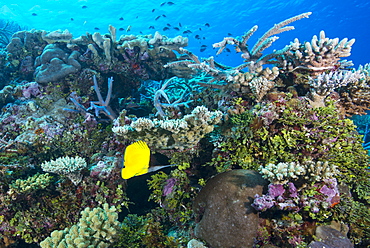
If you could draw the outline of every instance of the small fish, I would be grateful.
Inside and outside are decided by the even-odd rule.
[[[176,4],[172,2],[167,2],[167,5],[171,5],[169,6]]]
[[[225,48],[225,51],[229,53],[232,51],[228,48]]]
[[[37,14],[36,13],[32,13],[32,16],[37,16]]]
[[[122,17],[120,17],[119,20],[122,21],[125,19]]]
[[[182,27],[182,25],[183,24],[179,23],[179,27]]]
[[[153,8],[151,12],[154,12],[156,10],[154,9]]]
[[[197,39],[200,39],[200,35],[195,35],[196,40]]]
[[[199,28],[200,31],[203,31],[201,30],[203,29]]]
[[[171,24],[167,23],[166,25],[169,27],[171,27]]]
[[[200,51],[200,52],[204,52],[206,50],[207,46],[208,45],[202,45]]]
[[[155,18],[155,22],[156,21],[162,16],[158,16]]]
[[[149,29],[155,29],[155,27],[153,26],[149,26]]]
[[[170,29],[167,27],[165,27],[164,26],[163,31],[166,31]]]
[[[193,33],[191,32],[193,31],[188,30],[184,31],[183,34]]]
[[[70,18],[71,21],[74,21],[74,18]]]
[[[130,25],[129,25],[126,30],[126,32],[129,32],[131,30],[132,26]]]
[[[94,27],[94,30],[101,30],[97,27]]]
[[[207,27],[210,27],[210,24],[209,23],[205,23],[206,28]]]
[[[119,31],[124,31],[126,29],[122,28],[119,28]]]
[[[162,14],[163,17],[166,17],[166,15]]]
[[[228,33],[228,36],[232,36],[232,34],[230,33]]]
[[[138,16],[136,16],[136,19],[138,19]]]
[[[160,5],[160,7],[164,6],[166,3],[167,2],[162,2]]]
[[[150,159],[150,149],[144,141],[138,141],[126,147],[124,158],[124,167],[121,171],[121,175],[123,179],[127,179],[149,173],[169,166],[173,166],[174,165],[169,165],[155,166],[149,167]]]
[[[176,27],[173,28],[178,31],[180,30],[180,28]]]
[[[88,7],[84,5],[83,7],[82,5],[82,9],[86,9]]]

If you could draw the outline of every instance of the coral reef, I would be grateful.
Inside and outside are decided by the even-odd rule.
[[[113,241],[120,223],[118,221],[118,215],[114,206],[109,208],[108,204],[104,204],[102,208],[98,207],[93,209],[87,208],[81,212],[81,217],[78,223],[69,228],[59,231],[57,230],[52,232],[50,237],[47,238],[43,241],[39,243],[42,248],[63,247],[109,247]]]
[[[15,32],[0,54],[0,246],[25,247],[25,243],[45,247],[178,247],[182,246],[197,247],[253,246],[304,247],[331,243],[324,238],[331,235],[335,238],[348,236],[342,240],[346,245],[365,246],[369,245],[370,201],[368,148],[370,144],[368,118],[353,116],[366,113],[370,109],[369,86],[370,74],[369,63],[354,70],[352,61],[340,60],[350,55],[354,39],[327,38],[323,31],[304,43],[296,39],[285,47],[265,53],[275,43],[278,34],[295,29],[289,24],[310,16],[310,11],[277,23],[260,37],[254,45],[247,44],[257,29],[256,25],[240,38],[228,37],[213,45],[222,53],[231,44],[244,60],[239,66],[232,67],[218,63],[216,56],[202,59],[186,48],[189,38],[179,36],[171,38],[156,32],[152,35],[124,35],[117,37],[117,29],[109,24],[107,34],[97,32],[75,37],[67,30],[48,31],[40,30]],[[137,139],[147,142],[152,151],[150,165],[174,165],[162,170],[126,180],[121,178],[122,159],[127,145]],[[342,234],[321,227],[335,228],[333,223],[339,223]],[[202,238],[204,244],[193,241],[194,236]],[[315,233],[323,237],[322,241],[315,239]]]

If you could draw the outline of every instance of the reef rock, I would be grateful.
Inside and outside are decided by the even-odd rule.
[[[311,248],[353,248],[354,246],[348,238],[341,232],[335,229],[330,226],[318,226],[316,230],[316,235],[315,233],[316,238],[320,240],[321,241],[314,241],[310,243],[308,247]]]
[[[264,187],[267,187],[268,181],[264,180],[258,172],[247,170],[232,170],[218,175],[208,181],[206,185],[199,193],[194,202],[194,211],[200,217],[200,221],[195,228],[195,236],[206,241],[212,247],[216,248],[220,247],[225,248],[234,247],[232,248],[252,247],[257,230],[259,221],[258,213],[251,205],[253,202],[255,194],[262,195]]]

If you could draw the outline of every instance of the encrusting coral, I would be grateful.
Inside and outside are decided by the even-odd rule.
[[[102,208],[98,207],[93,209],[87,208],[81,212],[81,217],[76,225],[59,231],[57,230],[52,232],[50,236],[40,243],[41,248],[53,248],[57,247],[61,248],[74,247],[95,247],[100,248],[111,247],[111,243],[113,242],[120,224],[118,220],[118,215],[114,206],[109,208],[109,204],[104,204]]]

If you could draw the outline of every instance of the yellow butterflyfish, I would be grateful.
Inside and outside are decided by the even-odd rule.
[[[143,141],[138,141],[132,144],[131,144],[126,148],[124,156],[124,167],[121,171],[121,175],[123,179],[128,179],[132,177],[141,175],[158,170],[165,167],[171,166],[173,165],[154,166],[150,167],[150,150],[147,144]]]

